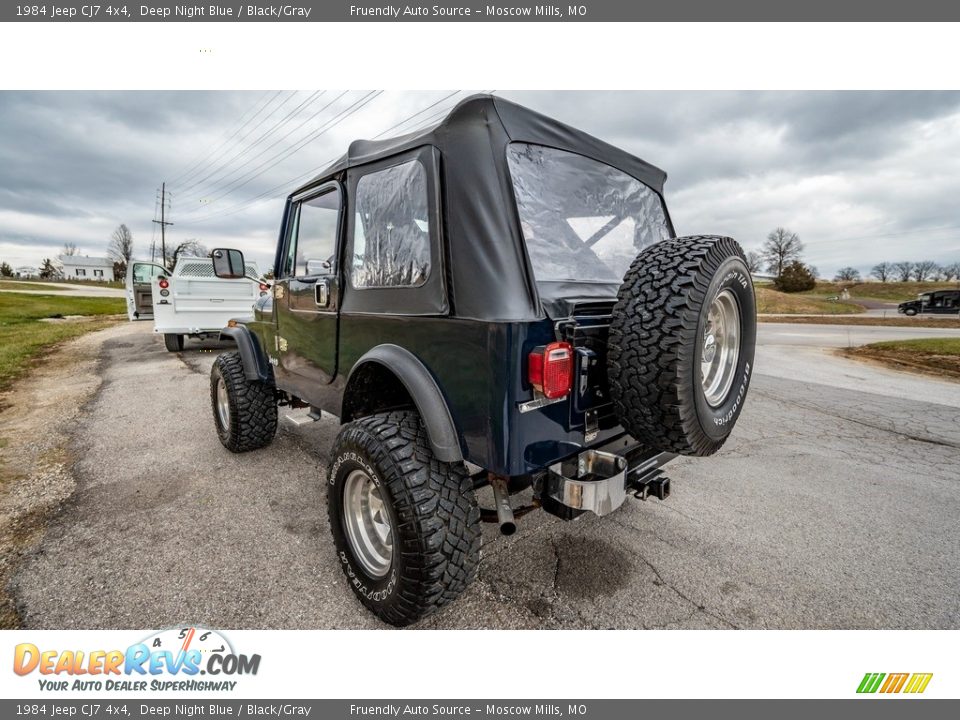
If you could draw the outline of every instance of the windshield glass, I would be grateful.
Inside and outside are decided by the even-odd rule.
[[[670,236],[662,200],[659,195],[641,182],[617,169],[580,155],[533,144],[513,143],[508,148],[508,161],[521,221],[521,225],[535,277],[539,281],[557,281],[620,282],[632,261],[641,249]]]

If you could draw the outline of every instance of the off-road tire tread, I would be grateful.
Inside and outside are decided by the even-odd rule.
[[[636,257],[626,274],[619,291],[609,335],[608,366],[611,393],[617,415],[623,425],[635,438],[657,449],[685,455],[709,455],[724,444],[703,434],[696,415],[695,386],[681,375],[681,368],[694,360],[699,314],[712,278],[720,264],[734,254],[746,262],[741,247],[732,238],[715,236],[688,236],[666,240],[648,247]]]
[[[476,574],[480,556],[480,511],[474,494],[472,481],[461,464],[442,462],[435,457],[419,414],[413,411],[394,411],[364,417],[343,426],[335,442],[331,458],[336,458],[345,445],[360,448],[379,472],[393,502],[393,507],[401,527],[396,528],[394,551],[401,551],[406,560],[398,575],[397,586],[389,604],[376,603],[358,595],[360,601],[386,622],[398,626],[405,626],[424,618],[453,601],[469,586]],[[339,501],[327,503],[331,521],[341,510]]]
[[[237,453],[252,451],[269,445],[275,436],[278,422],[278,410],[274,388],[264,382],[247,380],[239,352],[225,352],[217,357],[211,373],[211,405],[214,415],[214,419],[221,441],[228,450]],[[230,398],[231,430],[226,433],[220,429],[216,404],[216,379],[218,372],[223,378]]]

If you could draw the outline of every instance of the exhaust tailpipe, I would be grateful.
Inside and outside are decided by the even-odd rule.
[[[500,531],[502,535],[507,536],[514,534],[516,530],[515,516],[509,502],[509,495],[506,479],[501,476],[490,474],[489,481],[493,489],[495,505]]]

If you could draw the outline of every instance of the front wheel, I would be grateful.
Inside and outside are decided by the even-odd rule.
[[[218,436],[221,442],[228,450],[237,453],[258,449],[270,444],[276,433],[278,415],[276,397],[273,387],[262,382],[247,379],[239,352],[228,352],[217,356],[211,371],[211,403]]]
[[[363,605],[387,623],[405,627],[455,600],[474,578],[480,557],[480,514],[471,481],[462,465],[441,462],[434,457],[419,415],[412,411],[396,411],[363,418],[344,425],[336,440],[327,473],[329,522],[340,564],[350,586]]]
[[[915,309],[911,308],[904,311],[904,315],[912,317],[916,315],[917,315],[917,311]]]
[[[695,236],[669,239],[648,247],[635,258],[619,291],[609,334],[608,368],[612,398],[621,424],[636,438],[659,450],[704,457],[717,451],[729,435],[742,410],[753,369],[756,334],[755,296],[752,282],[741,247],[729,237]]]

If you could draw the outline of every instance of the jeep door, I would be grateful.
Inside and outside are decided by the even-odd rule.
[[[132,321],[153,319],[152,288],[152,283],[155,278],[167,273],[163,267],[153,263],[132,261],[128,267],[126,281],[126,301],[128,313],[128,319]]]
[[[308,400],[318,395],[317,386],[329,384],[336,374],[339,291],[337,253],[341,222],[342,191],[337,183],[328,183],[292,199],[285,234],[285,252],[274,290],[274,301],[278,331],[275,350],[278,361],[277,373],[283,376],[285,384],[296,390],[299,396]]]

